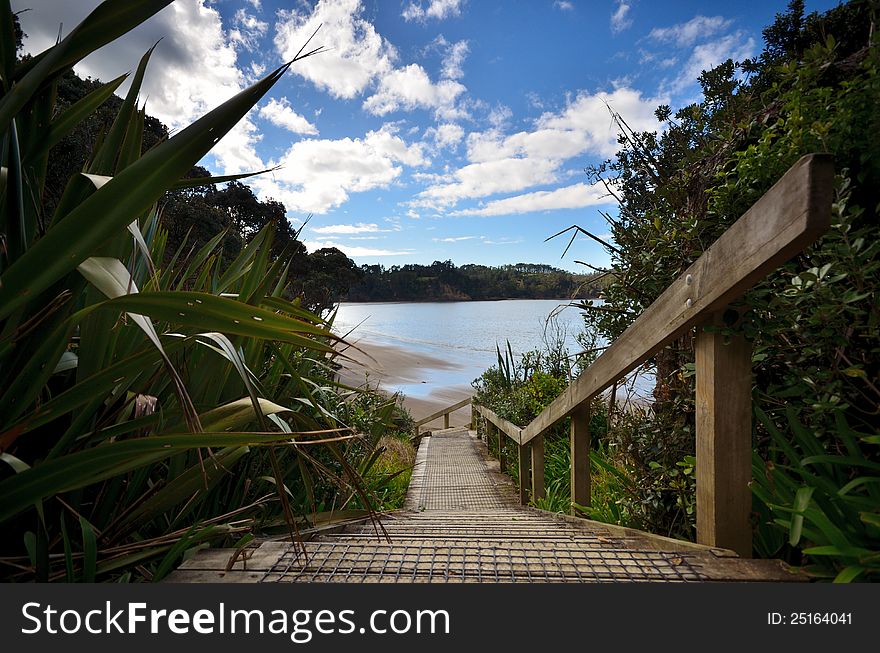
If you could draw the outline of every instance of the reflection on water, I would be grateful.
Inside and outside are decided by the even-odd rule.
[[[499,301],[425,303],[354,303],[341,305],[335,323],[335,328],[341,335],[354,328],[353,338],[429,355],[452,364],[455,368],[424,370],[430,377],[429,383],[404,384],[393,389],[410,396],[424,396],[431,388],[469,384],[497,361],[496,344],[505,350],[507,340],[517,359],[521,353],[538,348],[543,350],[545,341],[553,342],[562,337],[570,355],[582,350],[574,337],[584,329],[581,312],[573,308],[566,308],[551,318],[557,308],[565,304],[567,300],[507,300]]]

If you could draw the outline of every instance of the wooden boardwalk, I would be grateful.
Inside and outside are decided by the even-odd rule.
[[[486,454],[484,443],[471,431],[462,428],[442,430],[422,439],[404,509],[380,517],[381,528],[368,519],[323,531],[301,545],[284,542],[264,542],[243,561],[230,565],[232,550],[206,550],[186,562],[167,579],[171,582],[469,583],[596,582],[792,581],[800,579],[777,561],[742,560],[732,552],[654,536],[637,531],[554,514],[520,506],[517,490]]]

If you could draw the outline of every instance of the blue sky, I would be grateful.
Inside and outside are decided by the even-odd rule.
[[[309,249],[335,245],[359,263],[398,265],[450,259],[456,264],[538,262],[581,271],[576,258],[601,267],[609,258],[600,246],[584,238],[562,259],[565,241],[543,239],[575,223],[603,237],[609,231],[599,211],[616,211],[602,188],[591,186],[583,168],[614,155],[616,140],[607,104],[637,129],[656,129],[653,111],[659,103],[678,107],[699,98],[698,73],[729,58],[741,60],[761,51],[761,31],[787,3],[781,0],[757,2],[651,2],[643,0],[177,0],[148,23],[87,59],[76,69],[82,74],[106,80],[135,67],[141,54],[162,36],[143,87],[148,112],[177,130],[295,54],[320,24],[311,44],[328,50],[298,64],[203,163],[219,174],[281,166],[274,172],[248,181],[258,195],[284,202],[293,225],[312,215],[301,236]],[[97,5],[95,0],[12,0],[14,10],[32,9],[21,16],[28,51],[41,51]],[[837,2],[807,1],[807,11],[828,9]]]

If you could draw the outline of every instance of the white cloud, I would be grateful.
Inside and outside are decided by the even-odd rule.
[[[327,51],[297,63],[291,70],[337,98],[350,99],[360,94],[376,79],[390,72],[397,57],[396,49],[377,32],[374,26],[362,16],[363,8],[359,0],[320,0],[312,12],[307,8],[278,11],[274,44],[284,60],[291,60],[317,29],[318,31],[308,47],[324,46]]]
[[[557,8],[563,11],[570,11],[574,9],[573,3],[567,0],[555,0],[554,5]]]
[[[595,185],[591,186],[584,182],[550,191],[539,191],[489,202],[480,207],[455,211],[449,214],[455,216],[493,216],[529,213],[541,211],[582,208],[589,206],[611,203],[607,194],[603,187]]]
[[[567,159],[584,151],[588,147],[587,133],[582,130],[550,128],[528,132],[522,131],[509,136],[502,136],[497,132],[471,133],[468,138],[468,156],[471,161],[488,161],[513,157],[534,157],[559,160]]]
[[[317,34],[308,47],[324,46],[326,51],[297,63],[291,70],[337,98],[352,99],[375,85],[375,91],[363,102],[363,108],[374,115],[385,115],[393,111],[421,109],[433,110],[438,116],[448,119],[463,116],[463,112],[455,107],[456,101],[466,88],[455,80],[463,74],[461,67],[468,51],[467,41],[451,44],[442,42],[449,47],[442,69],[443,78],[435,84],[419,64],[397,67],[398,54],[394,46],[379,34],[372,23],[363,16],[364,8],[360,0],[320,0],[311,13],[305,9],[279,10],[274,43],[283,58],[291,59],[317,28]],[[414,6],[429,17],[446,15],[452,5],[431,3],[426,9]],[[457,11],[459,3],[453,3]]]
[[[695,87],[699,76],[705,70],[709,70],[729,59],[741,61],[754,55],[756,51],[756,40],[742,29],[724,34],[734,22],[722,16],[706,16],[698,15],[688,21],[665,27],[654,28],[647,37],[653,41],[670,46],[677,51],[673,53],[667,52],[663,53],[640,51],[640,63],[649,63],[659,68],[670,68],[677,66],[676,74],[663,82],[662,87],[666,93],[678,94]]]
[[[321,234],[330,234],[343,235],[369,233],[373,233],[381,231],[376,223],[358,223],[353,225],[345,224],[330,225],[312,228],[311,231]]]
[[[273,99],[259,110],[259,115],[273,124],[294,133],[308,135],[317,135],[318,131],[314,124],[310,123],[307,119],[294,111],[286,97],[282,97],[279,99]]]
[[[449,148],[454,147],[464,138],[464,129],[457,124],[451,123],[445,123],[437,126],[428,128],[425,132],[425,138],[432,140],[437,148]]]
[[[229,31],[229,37],[232,42],[240,45],[249,51],[253,51],[257,48],[259,41],[266,33],[268,29],[268,23],[259,19],[240,8],[235,13],[232,21],[234,28]]]
[[[632,24],[632,18],[628,16],[631,9],[631,4],[625,0],[616,0],[617,8],[611,13],[610,21],[611,31],[616,34],[628,29]]]
[[[441,77],[448,79],[459,79],[464,76],[463,65],[469,51],[469,46],[467,40],[463,40],[448,45],[443,57],[441,73]]]
[[[488,196],[497,193],[517,191],[530,186],[552,183],[556,180],[556,162],[546,159],[509,158],[499,160],[474,163],[459,169],[452,174],[447,182],[432,186],[419,193],[416,205],[420,206],[439,207],[450,205],[462,199]]]
[[[634,131],[651,131],[659,128],[654,113],[656,107],[667,102],[666,98],[646,98],[637,90],[625,87],[620,87],[611,92],[586,93],[581,91],[560,113],[545,113],[537,120],[537,126],[542,130],[569,132],[572,138],[577,138],[578,133],[585,142],[585,150],[603,156],[612,156],[617,149],[617,129],[610,116],[609,107],[621,116]]]
[[[679,47],[689,47],[698,40],[703,40],[726,29],[731,25],[732,21],[719,16],[707,17],[699,15],[689,21],[664,28],[655,28],[650,32],[649,37],[657,41],[673,43]]]
[[[397,256],[411,254],[413,250],[391,250],[349,245],[333,241],[316,241],[306,240],[302,242],[310,252],[325,248],[334,248],[338,249],[350,257],[374,257]]]
[[[475,236],[459,236],[457,237],[433,238],[432,241],[440,243],[453,243],[471,240],[478,238]]]
[[[470,134],[467,139],[467,153],[469,164],[446,175],[424,178],[430,185],[418,195],[411,205],[439,210],[465,199],[486,197],[499,193],[519,192],[528,188],[557,182],[560,177],[559,169],[564,161],[588,153],[598,156],[612,156],[617,148],[617,129],[609,111],[609,107],[622,116],[633,130],[652,131],[660,128],[653,113],[657,105],[665,103],[667,98],[644,98],[639,91],[621,86],[612,92],[578,93],[561,111],[545,113],[536,120],[532,130],[505,135],[499,127]],[[551,209],[586,205],[585,186],[579,185],[560,190],[556,196],[543,191],[486,205],[480,210],[461,214],[494,214],[523,212],[517,206],[528,206],[527,211],[542,210],[543,202]]]
[[[411,21],[426,22],[430,17],[439,20],[460,15],[464,0],[430,0],[426,7],[420,2],[411,2],[405,8],[401,15],[407,21]]]
[[[729,59],[736,61],[741,61],[754,55],[757,49],[755,40],[742,30],[735,33],[716,38],[706,43],[697,45],[693,50],[688,60],[681,69],[680,74],[669,83],[670,90],[676,94],[695,84],[701,72],[711,69]]]
[[[321,139],[310,139],[297,142],[277,161],[272,161],[270,165],[282,165],[273,175],[258,178],[253,183],[265,197],[272,197],[284,203],[288,210],[321,214],[346,202],[352,193],[387,187],[402,174],[402,165],[413,167],[428,164],[421,144],[408,144],[396,134],[395,126],[385,125],[381,129],[368,132],[363,138]]]
[[[435,84],[431,81],[425,70],[418,64],[411,64],[403,68],[397,69],[383,76],[375,93],[364,101],[363,108],[372,114],[381,116],[394,111],[421,108],[434,110],[439,117],[453,118],[461,116],[462,112],[455,108],[456,99],[467,89],[457,81],[445,79]]]
[[[219,12],[204,0],[177,0],[123,37],[105,46],[75,66],[77,74],[107,81],[134,68],[142,54],[162,38],[151,58],[141,91],[141,98],[146,100],[147,112],[175,131],[189,124],[240,91],[247,78],[238,66],[235,44],[224,30]],[[65,27],[62,36],[67,34],[98,4],[97,0],[74,2],[67,0],[41,0],[38,7],[20,15],[27,36],[26,49],[33,54],[55,44],[59,23]],[[246,117],[213,148],[212,153],[219,169],[226,173],[260,169],[263,165],[254,148],[260,136],[250,117]],[[29,6],[22,0],[20,8]],[[125,92],[128,82],[119,91]]]

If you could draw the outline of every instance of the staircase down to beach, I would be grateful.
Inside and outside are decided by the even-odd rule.
[[[520,505],[518,494],[508,477],[498,471],[498,462],[488,459],[484,442],[466,428],[452,428],[422,438],[404,508],[372,520],[353,522],[317,533],[305,543],[267,541],[230,564],[234,550],[205,550],[186,562],[166,582],[470,583],[609,582],[794,581],[802,579],[778,561],[741,559],[731,551],[683,542],[606,524],[549,513]]]

